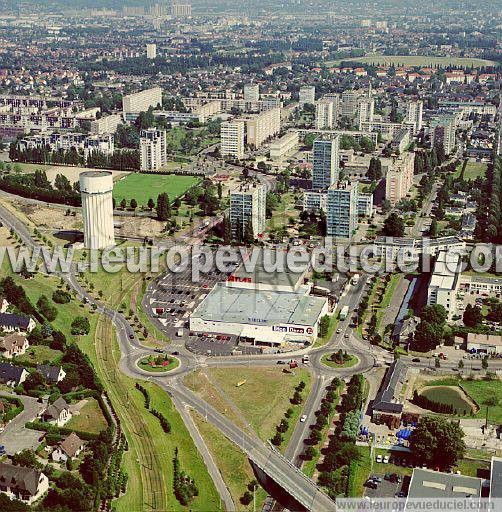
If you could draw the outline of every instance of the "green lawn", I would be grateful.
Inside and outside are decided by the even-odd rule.
[[[311,375],[306,369],[298,368],[291,373],[284,373],[280,367],[240,368],[226,367],[228,368],[211,368],[209,372],[227,397],[239,408],[243,416],[256,432],[261,439],[266,440],[271,438],[275,433],[276,427],[284,416],[287,409],[291,407],[295,411],[289,421],[290,428],[283,436],[284,440],[281,448],[286,447],[297,420],[301,414],[302,406],[294,406],[289,402],[294,393],[294,389],[302,379],[306,383],[306,387],[302,394],[305,401],[311,386]],[[246,380],[244,385],[237,387],[235,383]]]
[[[251,466],[245,454],[240,450],[231,442],[216,428],[211,424],[205,421],[203,417],[193,410],[192,415],[197,427],[205,442],[214,460],[220,471],[224,481],[232,497],[237,510],[241,512],[254,510],[252,501],[247,507],[240,502],[240,499],[247,489],[247,485],[255,479]],[[256,503],[256,510],[261,510],[264,501],[267,494],[260,486],[256,491],[255,497]]]
[[[107,422],[96,399],[92,398],[86,398],[86,404],[80,409],[79,414],[74,414],[66,426],[67,428],[71,428],[77,430],[94,433],[99,433],[107,428]]]
[[[339,364],[334,361],[330,360],[331,354],[326,354],[321,358],[321,363],[322,363],[332,368],[337,368],[335,369],[344,368],[349,368],[355,366],[359,361],[359,360],[356,356],[348,354],[350,358],[342,364]]]
[[[389,282],[386,287],[382,300],[376,313],[377,315],[377,321],[376,328],[377,332],[382,333],[385,326],[381,326],[385,312],[390,304],[396,288],[399,282],[403,278],[402,274],[393,274]]]
[[[371,468],[370,451],[369,447],[359,446],[357,448],[359,452],[359,459],[350,465],[350,469],[348,491],[348,497],[362,497],[364,493],[364,485],[370,474]]]
[[[337,310],[330,318],[330,322],[326,336],[320,337],[314,342],[313,348],[317,348],[321,347],[325,345],[329,342],[337,328],[339,321],[339,315]]]
[[[483,177],[486,175],[487,167],[488,167],[486,163],[477,162],[469,160],[467,163],[464,173],[463,178],[465,181],[474,180],[478,177]],[[457,167],[454,175],[456,178],[460,177],[462,171],[463,165],[462,161]]]
[[[26,362],[34,364],[58,364],[62,356],[62,351],[54,350],[46,346],[42,345],[35,345],[29,347],[25,354],[16,357],[15,360],[17,362],[22,363]]]
[[[351,61],[358,62],[380,66],[391,66],[389,65],[400,66],[441,67],[453,66],[474,67],[480,67],[496,65],[494,61],[475,58],[461,57],[445,57],[427,56],[377,55],[371,55],[371,56],[348,58],[324,63],[326,66],[339,65],[341,61]]]
[[[185,193],[190,188],[198,182],[199,178],[191,176],[163,175],[135,173],[131,173],[114,184],[113,196],[118,204],[125,198],[128,203],[133,197],[138,202],[139,206],[146,206],[149,199],[157,200],[157,196],[162,193],[167,193],[171,201]]]

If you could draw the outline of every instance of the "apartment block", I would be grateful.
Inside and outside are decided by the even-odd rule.
[[[358,92],[351,90],[347,90],[342,92],[341,99],[341,115],[345,117],[352,118],[356,115],[357,110],[358,106]]]
[[[326,211],[327,207],[327,193],[323,191],[322,192],[306,191],[303,197],[303,209],[309,211],[317,211],[322,210]]]
[[[248,145],[254,148],[260,148],[264,142],[278,134],[280,132],[281,122],[281,108],[274,108],[252,116],[245,119],[246,125],[246,141]]]
[[[333,138],[324,140],[324,139],[315,140],[313,146],[313,157],[312,186],[312,190],[326,190],[339,179],[339,136],[334,136]]]
[[[373,122],[374,112],[374,99],[370,98],[364,98],[359,100],[357,109],[358,121],[359,130],[363,129],[362,128],[362,123],[367,122]]]
[[[146,54],[147,58],[152,60],[156,58],[157,56],[157,48],[156,44],[152,44],[150,43],[146,45]]]
[[[132,94],[123,96],[123,116],[125,121],[135,121],[141,112],[146,112],[151,107],[156,108],[157,106],[162,104],[162,90],[159,86]]]
[[[301,109],[306,104],[315,104],[315,93],[316,91],[315,86],[304,86],[300,88],[299,93],[299,105]]]
[[[413,128],[415,133],[419,132],[421,130],[423,123],[423,101],[414,101],[407,104],[406,115],[406,121],[411,124],[413,124]]]
[[[317,130],[332,129],[336,127],[338,110],[337,110],[334,102],[329,99],[322,98],[316,105],[315,122],[315,127]]]
[[[166,165],[167,161],[166,131],[153,128],[140,131],[140,154],[141,170],[148,171],[154,171],[159,170]]]
[[[180,4],[173,2],[173,3],[171,7],[171,15],[174,17],[182,17],[180,18],[186,17],[190,17],[192,14],[192,7],[191,5],[186,3],[182,4]]]
[[[409,145],[411,141],[410,132],[407,128],[402,128],[395,134],[391,142],[390,148],[395,152],[402,153]]]
[[[357,212],[359,216],[371,217],[373,214],[373,193],[359,193],[357,200]]]
[[[221,125],[221,156],[230,156],[241,160],[244,156],[245,140],[245,122],[241,120],[223,122]]]
[[[253,185],[244,185],[237,191],[231,192],[230,199],[230,216],[229,218],[232,231],[232,236],[237,239],[242,239],[245,235],[249,225],[255,239],[265,231],[266,211],[266,190],[265,185],[259,184]]]
[[[270,144],[270,157],[273,161],[278,162],[289,156],[294,153],[298,149],[299,141],[299,135],[297,131],[292,131],[287,133],[282,137],[278,139]]]
[[[410,190],[413,184],[414,164],[415,154],[412,152],[406,152],[398,157],[393,159],[388,164],[386,159],[382,159],[382,167],[387,167],[386,180],[386,190],[385,197],[393,206],[406,196]]]
[[[443,147],[445,155],[449,155],[453,152],[455,145],[455,125],[451,116],[441,116],[432,120],[430,125],[431,129],[431,143],[432,147],[439,145]]]
[[[121,115],[117,114],[113,114],[106,116],[102,117],[91,122],[90,130],[92,134],[115,133],[118,126],[124,122]]]
[[[326,215],[327,235],[336,238],[351,239],[357,229],[358,221],[358,182],[349,183],[345,182],[330,186],[327,192],[327,211]]]
[[[259,84],[245,84],[244,86],[244,90],[243,95],[244,101],[254,102],[258,102],[260,98],[260,91]]]

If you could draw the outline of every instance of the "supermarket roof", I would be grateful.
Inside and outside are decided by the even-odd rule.
[[[195,310],[192,314],[192,318],[200,318],[206,321],[211,321],[269,326],[279,324],[291,324],[305,326],[314,326],[319,318],[327,299],[322,297],[315,297],[307,294],[308,288],[303,286],[295,292],[281,292],[229,287],[219,282],[211,291]]]
[[[482,480],[478,478],[448,473],[443,473],[425,469],[420,469],[414,468],[410,484],[408,498],[460,498],[471,497],[473,498],[481,496]]]

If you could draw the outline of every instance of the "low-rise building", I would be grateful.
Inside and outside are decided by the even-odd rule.
[[[73,432],[66,437],[63,441],[59,442],[53,451],[51,455],[52,460],[59,462],[65,462],[69,460],[74,460],[83,450],[86,444]]]
[[[29,347],[28,340],[24,334],[14,332],[3,338],[0,338],[0,355],[5,358],[10,359],[14,357],[19,355],[23,355]]]
[[[29,374],[25,368],[18,366],[13,365],[9,363],[0,362],[0,383],[5,384],[9,386],[14,388],[20,385],[25,381]]]
[[[500,335],[482,334],[468,333],[467,338],[466,347],[468,351],[475,351],[480,353],[493,354],[502,354],[502,336]]]
[[[16,499],[30,505],[36,501],[49,490],[49,481],[46,475],[39,470],[21,466],[16,466],[5,463],[0,463],[0,492],[6,495],[11,499]]]
[[[71,419],[72,415],[68,403],[63,399],[65,398],[59,397],[54,403],[50,405],[42,412],[40,417],[43,422],[46,422],[60,427],[67,423]]]
[[[0,330],[6,332],[30,332],[36,327],[36,322],[32,318],[22,315],[11,313],[0,313]]]
[[[39,373],[43,376],[46,381],[52,383],[56,384],[64,379],[67,374],[61,366],[56,366],[43,364],[39,364],[36,368]]]
[[[270,158],[275,162],[279,162],[291,155],[297,150],[299,143],[299,137],[298,132],[292,131],[287,133],[282,137],[274,141],[270,145]]]

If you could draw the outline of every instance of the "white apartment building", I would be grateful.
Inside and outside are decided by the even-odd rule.
[[[336,238],[342,238],[350,240],[357,229],[358,221],[358,182],[349,183],[345,182],[330,186],[327,192],[327,211],[326,215],[327,235]]]
[[[318,130],[331,129],[336,126],[337,114],[335,110],[335,104],[331,100],[323,98],[316,103],[315,124],[315,128]]]
[[[91,121],[91,125],[90,129],[91,133],[96,134],[111,133],[115,133],[119,125],[123,123],[122,115],[117,114],[111,114],[113,115],[108,115],[95,120]]]
[[[370,98],[364,98],[359,100],[357,109],[358,121],[359,130],[361,131],[362,123],[367,122],[373,122],[374,112],[374,103],[375,105],[374,99]]]
[[[264,142],[278,134],[280,132],[281,122],[281,108],[274,108],[255,115],[245,119],[246,123],[246,141],[248,145],[256,149],[260,147]]]
[[[18,149],[22,151],[32,149],[45,149],[50,148],[51,151],[68,151],[72,149],[83,152],[85,160],[92,151],[98,151],[107,155],[113,154],[114,150],[114,138],[113,134],[106,134],[88,135],[81,133],[65,132],[67,133],[54,133],[50,135],[35,135],[26,137],[18,141]]]
[[[316,91],[315,86],[304,86],[300,88],[299,93],[299,105],[301,109],[306,104],[315,104],[315,93]]]
[[[179,17],[183,18],[186,17],[190,17],[192,14],[192,8],[191,4],[180,4],[173,2],[173,3],[171,7],[171,15],[174,17]]]
[[[123,107],[123,117],[125,121],[135,121],[141,112],[146,112],[151,107],[156,108],[159,104],[162,105],[162,90],[159,86],[132,94],[124,96],[122,101]]]
[[[406,196],[410,190],[413,184],[414,166],[414,162],[415,156],[414,152],[406,152],[396,158],[392,159],[390,165],[387,164],[386,183],[386,198],[393,206]],[[386,167],[386,159],[382,159],[382,166]]]
[[[448,313],[448,319],[452,320],[457,313],[457,303],[456,296],[458,291],[461,263],[461,258],[459,254],[444,251],[439,253],[436,261],[428,288],[427,305],[442,305]]]
[[[354,117],[357,111],[358,105],[358,93],[353,90],[347,90],[342,92],[341,99],[341,116],[352,118]]]
[[[156,58],[157,56],[157,48],[156,44],[152,43],[148,43],[146,46],[146,54],[147,58],[152,60]]]
[[[359,216],[371,217],[373,214],[373,193],[359,193],[357,201],[357,211]]]
[[[166,131],[154,128],[150,128],[141,131],[140,138],[140,154],[141,170],[146,171],[154,171],[159,170],[166,165],[167,161]]]
[[[297,131],[292,131],[287,133],[282,137],[278,139],[270,144],[270,158],[275,162],[279,162],[297,151],[299,143],[299,136]]]
[[[339,176],[339,137],[336,136],[331,139],[319,139],[314,141],[313,150],[312,188],[314,191],[327,189],[337,181]]]
[[[407,123],[413,124],[414,134],[420,131],[422,127],[423,123],[423,103],[420,99],[419,101],[414,101],[407,103],[406,118]]]
[[[432,120],[430,125],[431,129],[431,144],[433,148],[437,145],[442,146],[446,155],[450,155],[453,151],[455,146],[455,125],[451,116],[441,116]]]
[[[236,120],[221,123],[221,155],[233,157],[241,160],[244,156],[245,140],[245,122],[241,120]]]
[[[303,198],[303,209],[309,211],[317,211],[321,210],[326,211],[327,207],[327,193],[323,191],[319,192],[311,191],[305,191]]]
[[[240,239],[244,237],[249,225],[251,226],[253,237],[256,238],[265,232],[266,213],[266,190],[265,185],[260,184],[252,185],[247,184],[242,186],[238,191],[232,191],[230,197],[230,217],[229,217],[233,238]]]
[[[260,98],[260,91],[259,84],[245,84],[244,86],[244,90],[243,95],[244,101],[253,102],[258,102]]]

